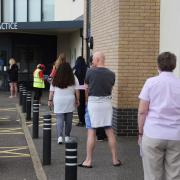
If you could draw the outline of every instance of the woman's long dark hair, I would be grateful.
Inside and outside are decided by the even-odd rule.
[[[80,84],[84,84],[84,81],[87,69],[87,65],[84,58],[81,56],[79,56],[76,61],[74,69],[75,69],[75,74],[78,79]]]
[[[69,64],[70,63],[64,62],[66,63],[61,64],[57,70],[57,72],[53,80],[52,85],[56,87],[58,87],[62,89],[69,87],[67,86],[71,86],[75,85],[75,81],[74,77],[73,72]]]

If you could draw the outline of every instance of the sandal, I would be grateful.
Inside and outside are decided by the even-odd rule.
[[[86,168],[92,168],[92,165],[83,165],[84,161],[82,163],[78,165],[79,167]]]

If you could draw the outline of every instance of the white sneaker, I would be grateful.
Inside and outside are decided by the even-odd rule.
[[[67,136],[65,138],[65,143],[69,142],[70,138],[71,137]]]
[[[58,139],[58,144],[62,144],[63,143],[63,139],[61,135]]]

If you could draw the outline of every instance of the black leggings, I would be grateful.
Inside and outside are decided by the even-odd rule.
[[[34,100],[36,100],[40,101],[42,94],[42,90],[44,89],[40,88],[34,88],[34,92],[35,92],[34,96]]]
[[[78,111],[79,120],[84,126],[85,122],[85,90],[80,90],[80,98],[79,102],[80,100],[80,106],[79,104]]]

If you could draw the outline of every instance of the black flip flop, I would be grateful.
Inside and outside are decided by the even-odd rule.
[[[92,168],[92,165],[88,166],[89,165],[83,165],[84,162],[83,162],[77,166],[80,166],[78,167],[87,168]]]

